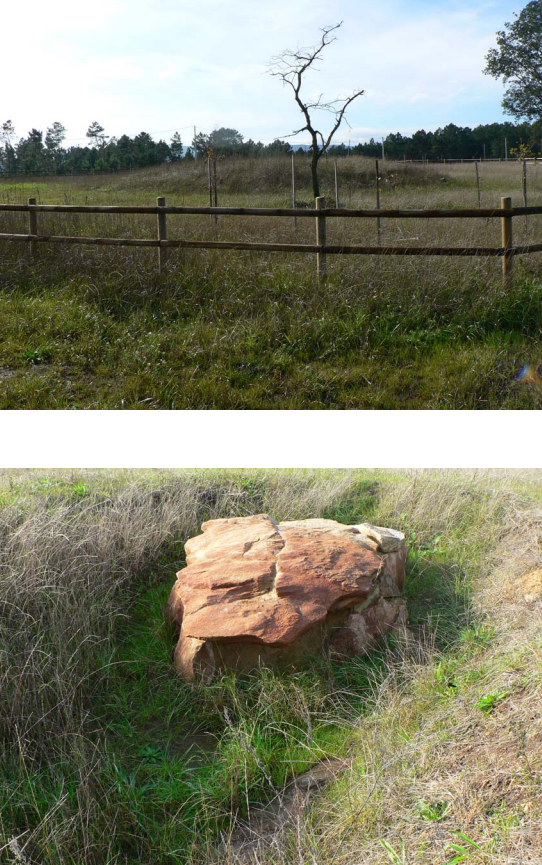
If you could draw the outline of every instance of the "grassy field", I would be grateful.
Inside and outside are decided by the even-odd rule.
[[[191,250],[170,252],[169,272],[158,276],[155,251],[40,246],[36,262],[29,261],[25,244],[0,244],[0,409],[515,409],[537,409],[541,403],[540,389],[515,381],[523,364],[540,365],[541,255],[516,259],[514,283],[504,290],[498,260],[473,259],[332,257],[327,286],[317,286],[313,256]],[[205,167],[196,167],[174,165],[113,176],[0,180],[0,202],[22,203],[33,195],[40,203],[155,204],[157,195],[165,195],[169,204],[207,204]],[[477,207],[474,165],[415,166],[388,163],[382,182],[382,207]],[[218,164],[220,205],[288,206],[290,202],[288,159],[223,161]],[[382,242],[397,245],[500,245],[499,220],[385,220]],[[155,237],[155,216],[39,215],[40,231],[101,236]],[[314,242],[313,220],[299,219],[295,233],[292,219],[221,217],[218,228],[220,239]],[[374,163],[352,158],[339,161],[341,205],[374,207]],[[481,167],[483,206],[497,206],[505,194],[521,205],[521,166],[516,163],[486,164]],[[368,220],[328,220],[328,242],[376,243],[376,225]],[[169,237],[215,239],[215,223],[209,216],[168,218]],[[519,218],[514,221],[516,242],[539,241],[542,217],[531,217],[527,229]],[[542,166],[528,165],[529,203],[542,203]],[[0,215],[1,231],[27,232],[25,213]],[[307,162],[299,158],[297,199],[310,201]],[[333,162],[323,165],[323,190],[333,202]]]
[[[542,861],[541,582],[532,581],[525,601],[525,575],[540,567],[541,471],[499,472],[261,470],[138,472],[4,470],[0,478],[0,863],[40,865],[249,865],[384,863],[538,865]],[[183,684],[172,670],[173,637],[163,625],[162,609],[183,557],[183,544],[205,518],[264,511],[279,519],[321,515],[351,522],[365,519],[403,529],[409,540],[407,594],[410,616],[409,631],[365,659],[330,665],[318,657],[310,667],[279,675],[263,670],[245,678],[228,675],[209,686]],[[279,795],[291,776],[329,757],[340,764],[335,780],[289,825],[279,826],[248,849],[238,842],[240,830],[256,807]]]

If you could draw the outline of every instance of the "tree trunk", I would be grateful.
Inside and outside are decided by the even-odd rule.
[[[320,196],[320,189],[318,177],[318,164],[321,153],[313,146],[313,151],[311,161],[311,173],[313,190],[313,194],[315,199]]]

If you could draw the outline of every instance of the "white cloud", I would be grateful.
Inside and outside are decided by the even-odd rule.
[[[363,86],[367,94],[353,106],[349,116],[354,130],[420,127],[448,121],[475,104],[498,115],[502,86],[482,73],[485,53],[494,42],[494,32],[512,17],[513,3],[479,3],[474,7],[461,0],[445,0],[432,5],[416,0],[384,0],[376,6],[371,0],[255,0],[206,0],[205,5],[186,0],[94,0],[91,10],[69,0],[28,0],[24,7],[13,4],[3,10],[4,32],[20,32],[24,25],[26,53],[23,61],[17,39],[3,40],[3,69],[17,69],[8,85],[5,76],[0,83],[0,121],[10,116],[21,135],[31,126],[43,128],[58,118],[69,128],[69,138],[83,137],[89,122],[97,118],[111,134],[134,133],[143,128],[153,131],[196,123],[202,129],[220,125],[237,126],[245,135],[267,139],[290,132],[299,125],[299,113],[289,92],[265,72],[268,59],[283,49],[316,42],[320,26],[345,19],[338,41],[327,49],[320,72],[307,81],[306,94],[342,95]],[[343,139],[357,134],[345,130]]]

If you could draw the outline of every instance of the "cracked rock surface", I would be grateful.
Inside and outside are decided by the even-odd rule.
[[[381,634],[406,622],[406,605],[400,594],[405,575],[406,549],[404,536],[399,532],[367,524],[347,526],[332,520],[312,519],[277,523],[266,514],[252,516],[213,520],[203,523],[202,534],[188,540],[185,546],[187,566],[179,572],[168,602],[166,614],[180,632],[174,660],[179,673],[188,681],[198,676],[210,679],[218,669],[226,666],[247,670],[261,664],[292,663],[327,646],[336,654],[364,654]]]

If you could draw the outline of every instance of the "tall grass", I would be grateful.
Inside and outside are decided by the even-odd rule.
[[[206,204],[206,170],[202,161],[194,165],[175,164],[124,174],[117,178],[55,178],[36,184],[37,203],[96,204],[155,204],[156,194],[167,194],[169,204]],[[472,166],[459,165],[438,167],[384,162],[382,170],[382,208],[454,208],[478,206]],[[499,271],[499,261],[379,260],[376,272],[372,260],[339,256],[330,260],[330,269],[340,282],[358,287],[369,279],[372,289],[381,293],[384,283],[431,279],[434,285],[454,281],[491,280]],[[220,163],[221,205],[269,206],[291,206],[289,161],[278,157],[266,159],[230,159]],[[383,243],[391,245],[497,246],[500,242],[500,226],[497,220],[383,220]],[[246,271],[282,274],[314,277],[314,263],[309,256],[268,256],[188,251],[171,253],[171,271],[184,277],[193,273],[205,278],[209,262]],[[40,233],[49,234],[85,234],[91,236],[153,237],[156,233],[155,217],[136,215],[66,214],[39,214]],[[314,242],[314,221],[300,218],[295,229],[290,218],[220,217],[219,235],[222,240],[265,240],[271,242]],[[374,161],[355,157],[338,159],[342,190],[342,204],[351,207],[375,207]],[[107,269],[130,261],[154,265],[156,252],[42,248],[38,252],[48,268],[58,259],[69,270],[71,261],[79,268],[101,260]],[[488,192],[483,206],[499,207],[501,196],[513,194],[515,204],[520,204],[521,172],[520,163],[487,164],[482,169]],[[376,244],[376,222],[372,220],[328,219],[328,244],[357,243]],[[168,217],[168,236],[172,239],[215,239],[215,221],[207,217]],[[0,182],[0,201],[26,203],[32,183]],[[516,242],[539,241],[541,219],[532,216],[525,227],[516,218]],[[301,157],[296,162],[300,197],[311,199],[309,162]],[[26,233],[26,214],[0,214],[2,230]],[[333,162],[321,162],[322,182],[330,203],[334,203]],[[531,166],[529,203],[542,201],[542,187],[537,166]],[[8,259],[26,254],[23,245],[9,244],[4,251]],[[537,257],[522,259],[526,273],[537,272]]]
[[[540,255],[516,258],[514,284],[503,287],[500,260],[347,256],[328,256],[328,285],[317,285],[314,255],[185,250],[171,250],[167,273],[158,275],[156,251],[39,245],[37,260],[29,261],[27,245],[2,243],[0,321],[4,337],[0,352],[1,407],[6,408],[315,408],[537,408],[539,391],[515,383],[515,376],[524,363],[538,364],[540,324]],[[0,197],[24,201],[33,190],[42,202],[155,204],[156,195],[165,193],[170,204],[205,204],[202,168],[169,166],[113,178],[56,178],[33,189],[0,182]],[[388,165],[382,197],[382,207],[475,207],[477,189],[461,175],[473,166],[446,167],[446,184],[433,169]],[[389,220],[383,220],[383,243],[396,245],[499,246],[499,220]],[[101,236],[156,237],[156,217],[139,215],[39,214],[40,231]],[[268,172],[273,178],[288,167],[285,161],[223,162],[222,204],[289,206],[289,197],[262,176],[248,192],[242,192],[245,172]],[[284,218],[220,217],[218,229],[220,239],[314,243],[314,220]],[[351,159],[340,166],[346,189],[353,175],[351,206],[374,206],[370,162]],[[328,219],[328,242],[376,244],[375,220]],[[207,217],[170,216],[167,227],[170,238],[215,239],[215,222]],[[481,169],[494,174],[495,188],[486,189],[484,205],[499,206],[501,194],[517,191],[519,165],[505,164]],[[514,222],[516,242],[538,241],[541,217],[532,217],[525,234],[523,219]],[[4,229],[26,233],[26,214],[0,214],[0,223]],[[533,181],[531,204],[542,200]]]
[[[495,608],[495,588],[503,578],[503,550],[518,542],[518,519],[526,531],[515,573],[537,565],[536,531],[523,480],[464,474],[342,471],[136,472],[38,472],[5,473],[0,479],[0,742],[0,862],[28,861],[48,865],[199,862],[242,861],[248,850],[272,862],[308,856],[329,864],[362,855],[357,827],[361,826],[377,863],[380,837],[399,849],[396,831],[407,837],[394,815],[412,797],[403,761],[422,754],[427,771],[446,715],[457,720],[474,687],[480,697],[503,694],[502,676],[510,662],[491,634],[514,635],[515,647],[523,645],[509,605]],[[278,676],[267,671],[242,679],[228,675],[209,688],[180,683],[170,664],[174,640],[163,624],[162,611],[176,572],[183,562],[183,544],[204,519],[263,511],[281,519],[321,515],[356,522],[367,519],[406,530],[410,543],[408,598],[411,620],[407,642],[392,643],[362,662],[329,666],[324,657],[303,670]],[[267,841],[241,829],[257,806],[281,792],[290,777],[324,758],[337,758],[349,770],[312,819],[300,812],[296,831],[290,822],[267,825]],[[523,683],[532,695],[529,663],[536,659],[533,623],[529,629],[531,654],[522,651]],[[450,704],[451,681],[459,683],[460,702]],[[484,595],[489,570],[493,575],[491,598]],[[362,806],[373,785],[376,792],[369,808]]]
[[[321,483],[316,476],[271,477],[268,482],[253,473],[201,475],[187,472],[175,475],[81,476],[67,478],[60,473],[5,476],[0,517],[0,628],[2,652],[0,679],[0,740],[3,744],[0,775],[0,856],[10,862],[10,838],[44,862],[124,861],[135,833],[134,850],[146,849],[140,830],[131,824],[139,803],[127,769],[119,764],[108,743],[124,719],[115,700],[137,692],[138,670],[150,689],[138,695],[138,713],[153,700],[152,670],[138,666],[138,652],[148,652],[156,674],[166,681],[168,714],[191,700],[190,690],[178,683],[170,670],[172,645],[161,631],[161,611],[175,571],[184,561],[183,543],[205,519],[268,509],[279,516],[313,515],[351,484],[350,476],[331,475]],[[137,621],[136,599],[145,591],[155,592],[152,624]],[[171,821],[188,790],[179,778],[180,788],[156,792],[157,797],[170,795]],[[139,633],[139,642],[130,650],[126,621]],[[164,772],[182,771],[182,754],[179,765],[167,766]],[[124,706],[126,723],[130,711]]]
[[[172,574],[184,560],[183,540],[197,532],[203,520],[220,516],[251,513],[267,509],[280,518],[301,514],[313,516],[351,484],[350,476],[331,475],[327,481],[295,474],[281,482],[272,478],[268,483],[253,475],[204,477],[188,474],[166,478],[133,476],[111,488],[91,476],[90,483],[66,481],[62,476],[33,477],[4,491],[0,528],[0,594],[3,653],[0,728],[5,739],[20,742],[30,754],[51,748],[51,741],[76,733],[74,721],[83,717],[90,707],[81,696],[91,694],[98,660],[106,658],[118,626],[144,582]]]

